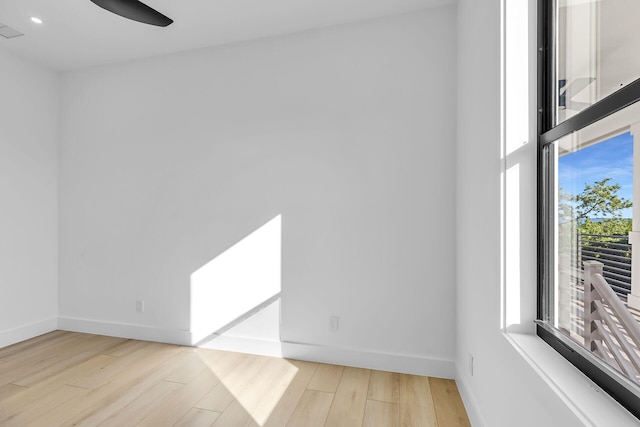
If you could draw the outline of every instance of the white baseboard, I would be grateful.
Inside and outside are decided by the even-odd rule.
[[[57,317],[52,317],[50,318],[2,331],[0,331],[0,348],[8,346],[55,330],[58,328]]]
[[[334,364],[394,372],[453,379],[455,375],[455,365],[454,360],[407,355],[370,352],[357,349],[337,348],[304,343],[282,342],[282,356],[286,358]]]
[[[308,361],[334,364],[387,371],[453,379],[455,372],[455,367],[452,360],[419,357],[394,354],[373,353],[356,349],[336,348],[303,343],[281,342],[221,335],[198,344],[199,347],[213,349],[246,353]]]
[[[454,361],[448,359],[397,354],[380,353],[348,348],[337,348],[305,343],[269,341],[223,335],[201,345],[202,347],[302,360],[411,374],[453,379],[456,373]],[[172,330],[138,325],[61,316],[0,333],[0,347],[31,338],[38,335],[58,329],[79,332],[190,346],[192,342],[192,335],[190,331],[182,330]]]
[[[160,342],[164,343],[191,346],[191,332],[184,330],[171,330],[140,325],[111,322],[68,317],[62,316],[58,318],[58,329],[70,331],[135,339],[139,340]]]
[[[213,349],[246,353],[308,361],[343,365],[364,368],[452,379],[455,373],[455,367],[452,360],[370,352],[354,349],[337,348],[301,343],[272,341],[232,336],[221,335],[199,343],[198,347]]]
[[[458,368],[456,378],[456,384],[464,404],[470,422],[473,427],[483,427],[486,425],[481,417],[479,412],[474,398],[466,384],[464,377]]]
[[[277,341],[254,339],[244,337],[240,337],[220,335],[212,337],[198,344],[198,347],[204,348],[253,354],[275,357],[282,357],[282,343]]]

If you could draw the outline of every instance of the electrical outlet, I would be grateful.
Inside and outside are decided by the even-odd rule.
[[[331,331],[335,332],[339,330],[339,317],[337,316],[330,316],[329,319],[329,331]]]
[[[472,354],[470,352],[469,355],[469,372],[471,376],[474,376],[474,358]]]
[[[136,312],[140,313],[144,313],[145,309],[145,307],[144,300],[136,300]]]

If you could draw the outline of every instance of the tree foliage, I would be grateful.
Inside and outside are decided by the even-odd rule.
[[[605,219],[600,221],[592,221],[588,218],[578,224],[577,229],[579,233],[584,234],[614,236],[626,236],[632,229],[632,222],[630,219],[618,218]]]
[[[569,221],[574,223],[579,233],[584,234],[617,235],[626,235],[632,228],[631,220],[622,218],[622,210],[632,207],[632,201],[618,196],[619,184],[609,184],[610,178],[606,178],[591,185],[586,184],[584,190],[579,194],[574,196],[559,188],[559,217],[562,223]]]

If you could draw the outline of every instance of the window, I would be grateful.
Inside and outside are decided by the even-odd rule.
[[[632,0],[539,0],[539,167],[539,250],[538,335],[597,383],[640,419],[640,102],[640,59],[637,54],[640,44],[640,28],[635,23],[640,16],[640,2]]]

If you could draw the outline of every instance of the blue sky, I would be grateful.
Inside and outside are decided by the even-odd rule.
[[[558,179],[560,187],[565,191],[575,195],[583,191],[585,184],[591,184],[605,178],[611,178],[610,184],[617,183],[622,186],[617,195],[632,201],[633,169],[633,136],[628,132],[623,134],[573,153],[560,157],[558,161]],[[626,218],[632,218],[632,209],[624,210],[622,216]]]

